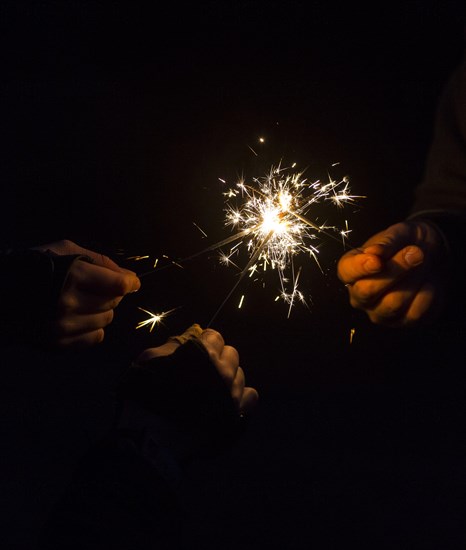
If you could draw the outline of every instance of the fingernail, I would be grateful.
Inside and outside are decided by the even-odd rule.
[[[373,257],[369,257],[364,263],[363,265],[367,272],[370,273],[376,273],[380,271],[381,267],[380,261]]]
[[[414,267],[421,264],[424,259],[424,255],[422,251],[419,247],[413,246],[408,248],[404,256],[405,262],[410,266]]]

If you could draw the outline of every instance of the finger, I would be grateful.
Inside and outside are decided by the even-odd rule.
[[[57,342],[58,347],[70,349],[80,349],[89,347],[98,344],[102,342],[104,338],[104,331],[102,328],[95,331],[78,335],[62,338],[60,338]]]
[[[259,397],[258,392],[253,388],[249,387],[245,387],[243,393],[242,398],[240,404],[240,411],[242,414],[247,415],[254,409],[258,401]]]
[[[123,270],[118,265],[105,255],[93,251],[82,247],[69,240],[65,239],[63,240],[35,247],[36,249],[45,251],[48,250],[59,255],[83,255],[92,259],[92,261],[98,265],[117,272]]]
[[[419,288],[408,288],[398,287],[384,296],[375,307],[368,310],[368,315],[370,319],[374,324],[378,324],[390,326],[397,326],[401,323],[407,312]]]
[[[226,345],[223,349],[220,358],[210,356],[211,360],[215,366],[218,372],[227,384],[231,387],[236,377],[239,366],[239,355],[236,349],[231,346]]]
[[[212,360],[218,360],[222,354],[223,349],[225,345],[224,339],[220,333],[214,330],[209,328],[204,330],[201,335],[199,339],[204,346],[208,352]]]
[[[370,320],[375,323],[390,326],[403,326],[415,323],[414,317],[411,322],[408,313],[413,305],[419,298],[420,293],[426,284],[424,274],[420,272],[413,272],[405,279],[399,283],[383,296],[374,307],[367,310]]]
[[[193,324],[185,330],[182,334],[173,336],[170,337],[165,344],[157,347],[147,349],[142,352],[137,359],[137,361],[148,361],[155,358],[170,355],[176,351],[180,346],[191,340],[198,340],[203,332],[201,327],[197,324]]]
[[[429,282],[425,282],[420,288],[406,313],[404,324],[410,326],[422,322],[426,322],[433,318],[440,309],[441,299],[438,292],[433,284]]]
[[[112,296],[123,296],[131,292],[137,291],[140,288],[141,284],[137,276],[129,273],[116,272],[101,266],[82,261],[78,261],[73,263],[69,273],[69,282],[67,281],[68,286],[71,285],[80,290],[88,292],[95,295]]]
[[[236,375],[231,388],[231,395],[234,402],[237,408],[239,409],[245,385],[245,378],[243,369],[240,366],[237,371]]]
[[[408,246],[400,251],[391,259],[386,262],[385,267],[382,272],[377,275],[360,279],[354,282],[350,289],[350,301],[352,306],[356,308],[365,308],[372,305],[391,289],[416,269],[421,275],[425,270],[420,271],[419,268],[424,263],[424,253],[418,246]]]
[[[106,296],[102,297],[97,295],[68,288],[62,291],[59,298],[58,305],[58,309],[59,313],[71,312],[74,314],[91,314],[102,313],[110,310],[114,310],[119,304],[124,296],[120,296],[110,299]]]
[[[82,253],[89,257],[93,260],[94,264],[105,268],[115,272],[126,272],[131,273],[135,276],[135,273],[129,270],[122,268],[107,256],[90,250],[82,249],[85,251]]]
[[[374,254],[388,260],[400,250],[410,244],[418,242],[417,225],[409,222],[402,222],[391,226],[385,230],[376,234],[367,241],[362,247],[365,253]]]
[[[113,309],[102,313],[68,316],[59,319],[56,324],[56,332],[59,337],[65,337],[84,333],[93,332],[101,328],[108,326],[113,320]]]
[[[352,284],[362,278],[379,273],[383,269],[384,263],[377,255],[372,254],[360,253],[356,250],[353,250],[344,255],[339,261],[337,271],[338,276],[343,283],[348,284]]]
[[[162,345],[157,347],[145,349],[137,358],[137,362],[142,362],[149,361],[156,358],[167,356],[172,354],[182,345],[175,341],[169,341]]]

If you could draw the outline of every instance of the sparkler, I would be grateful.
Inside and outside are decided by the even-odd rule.
[[[227,253],[220,251],[220,262],[225,265],[234,264],[231,257],[239,254],[239,248],[246,248],[250,258],[235,284],[215,314],[213,320],[247,273],[252,276],[269,268],[278,272],[281,292],[279,297],[289,305],[288,318],[296,301],[306,303],[304,296],[298,288],[301,267],[295,276],[294,258],[301,253],[313,259],[322,271],[318,259],[318,240],[321,235],[345,243],[350,232],[346,221],[344,230],[323,223],[319,224],[309,218],[316,204],[329,201],[339,208],[346,204],[354,203],[358,196],[351,194],[348,177],[337,181],[330,177],[327,183],[309,181],[302,172],[293,172],[288,168],[271,167],[269,174],[263,178],[254,178],[251,185],[241,179],[236,186],[223,194],[227,197],[226,218],[226,225],[239,230],[234,236],[209,248],[219,248],[239,240]],[[240,206],[231,206],[231,200],[240,201]]]
[[[218,250],[220,263],[226,266],[234,266],[240,271],[238,279],[211,319],[210,325],[247,274],[252,277],[273,269],[278,273],[280,292],[278,297],[288,305],[288,318],[296,302],[306,303],[305,297],[298,287],[302,267],[295,268],[295,258],[299,255],[309,256],[323,271],[318,260],[320,237],[325,236],[345,245],[350,231],[346,220],[344,229],[318,222],[316,205],[327,202],[341,209],[346,204],[353,204],[361,196],[351,195],[348,178],[334,180],[329,176],[328,182],[312,181],[305,177],[303,172],[293,171],[296,165],[292,164],[291,168],[275,167],[263,178],[253,178],[251,184],[242,179],[224,194],[226,198],[226,224],[235,230],[234,234],[192,255],[171,264],[178,266],[203,254]],[[138,324],[137,329],[150,324],[152,328],[168,313],[156,315],[144,309],[152,317]],[[250,257],[242,270],[232,258],[239,256],[244,249]],[[141,274],[140,278],[162,269],[169,265]],[[227,253],[222,249],[232,244]],[[243,304],[244,295],[239,306]]]

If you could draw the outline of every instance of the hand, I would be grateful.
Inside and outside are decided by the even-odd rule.
[[[237,351],[234,347],[226,345],[222,335],[217,331],[210,329],[202,330],[198,325],[194,325],[181,336],[170,338],[168,342],[158,347],[146,349],[137,359],[137,363],[143,363],[154,359],[171,355],[182,345],[189,340],[193,339],[201,343],[207,352],[211,362],[223,381],[232,399],[237,412],[242,415],[248,414],[256,405],[258,398],[258,392],[253,388],[245,386],[245,377],[243,369],[239,365],[239,356]]]
[[[179,336],[171,337],[165,345],[145,350],[131,366],[120,381],[117,391],[119,414],[117,424],[121,437],[131,439],[134,445],[159,469],[160,474],[170,482],[179,475],[179,468],[193,459],[210,456],[229,447],[241,432],[244,425],[241,418],[253,409],[258,399],[257,390],[245,386],[244,372],[239,365],[239,356],[235,348],[226,345],[220,333],[211,329],[204,330],[196,323]]]
[[[445,268],[443,260],[444,246],[441,236],[435,227],[427,222],[414,220],[396,224],[373,236],[359,249],[350,251],[341,258],[338,265],[338,277],[348,288],[351,306],[366,312],[373,323],[391,326],[409,326],[430,320],[440,310],[444,300],[445,280]]]
[[[113,321],[114,310],[126,294],[136,291],[140,288],[140,282],[135,273],[120,267],[107,257],[92,251],[85,249],[70,241],[64,240],[35,248],[41,251],[49,251],[58,255],[81,255],[89,257],[92,262],[78,260],[72,263],[63,288],[58,298],[57,316],[52,329],[55,343],[60,347],[66,348],[87,347],[101,342],[104,337],[104,328]]]

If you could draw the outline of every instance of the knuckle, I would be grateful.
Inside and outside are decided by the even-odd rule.
[[[391,293],[386,296],[381,306],[380,310],[380,314],[382,317],[390,319],[398,317],[402,314],[405,308],[405,304],[403,299],[395,294]]]
[[[355,298],[353,294],[350,294],[350,305],[355,309],[365,309],[364,305],[357,299]]]
[[[73,248],[75,245],[76,247],[75,243],[68,239],[62,239],[57,243],[60,248],[66,251]]]
[[[131,290],[132,286],[132,279],[131,275],[123,273],[117,273],[113,272],[116,276],[115,280],[116,284],[115,288],[117,292],[116,293],[118,297],[121,297],[127,294]],[[119,304],[120,298],[117,298]]]
[[[231,393],[231,395],[232,399],[236,406],[239,406],[243,393],[243,389],[240,387],[233,387]]]
[[[229,368],[223,369],[219,371],[221,376],[227,384],[228,386],[232,387],[235,379],[235,375],[234,371],[230,366]]]
[[[109,257],[105,255],[101,254],[100,257],[101,265],[105,267],[108,266],[113,263]]]
[[[373,282],[366,280],[362,280],[356,282],[351,289],[351,294],[354,299],[361,303],[367,303],[374,299],[375,294],[375,290]]]
[[[368,312],[368,316],[371,322],[376,325],[380,325],[384,324],[385,319],[383,318],[378,314],[374,312]]]
[[[58,310],[61,311],[67,311],[67,312],[75,310],[78,306],[78,301],[74,293],[70,292],[61,292],[58,303]]]
[[[90,264],[86,261],[80,260],[73,262],[70,267],[68,274],[66,283],[71,286],[72,285],[79,285],[79,283],[85,280],[89,277],[89,268]]]
[[[113,320],[114,316],[114,312],[113,309],[112,309],[104,313],[104,326],[106,326],[110,324]]]
[[[201,336],[203,342],[207,342],[210,343],[215,346],[215,345],[220,346],[224,346],[224,340],[221,334],[217,331],[209,328],[204,330]]]
[[[229,358],[229,362],[231,363],[238,368],[239,364],[239,353],[236,348],[232,347],[234,346],[225,345],[224,348],[223,352],[224,354],[228,354]]]

